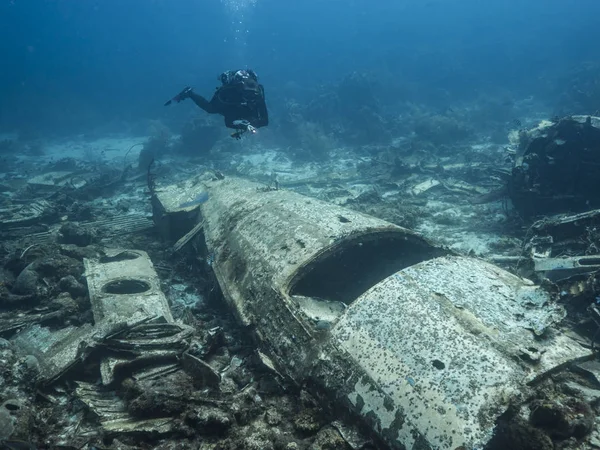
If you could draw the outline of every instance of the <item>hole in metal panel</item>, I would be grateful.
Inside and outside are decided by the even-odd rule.
[[[432,361],[432,365],[437,369],[439,370],[443,370],[445,368],[445,364],[441,361],[436,359]]]
[[[389,276],[407,267],[446,254],[443,250],[433,247],[419,238],[403,233],[391,233],[376,233],[360,236],[338,244],[299,272],[290,285],[289,295],[301,296],[349,304],[373,286]]]
[[[600,258],[581,258],[583,259],[579,259],[578,261],[581,266],[589,266],[600,265]]]
[[[151,288],[150,284],[144,281],[133,279],[121,279],[110,282],[103,286],[102,290],[104,293],[115,294],[136,294],[143,293],[147,291]]]
[[[7,410],[10,411],[16,411],[21,409],[21,404],[17,401],[19,400],[6,400],[2,406]]]

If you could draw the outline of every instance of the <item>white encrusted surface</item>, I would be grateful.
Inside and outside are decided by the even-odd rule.
[[[399,410],[405,416],[402,425],[393,429],[399,442],[411,448],[415,432],[424,436],[433,448],[455,448],[465,444],[468,448],[485,443],[491,436],[495,420],[507,405],[512,395],[524,388],[527,380],[569,359],[586,355],[587,351],[560,340],[538,340],[534,331],[540,333],[553,322],[562,318],[562,309],[551,303],[547,293],[525,281],[481,260],[461,257],[442,257],[411,266],[389,277],[371,289],[353,303],[332,330],[333,338],[365,371],[377,386],[377,390],[364,388],[359,381],[349,399],[363,415],[376,414],[383,428],[390,427]],[[532,354],[541,355],[539,361],[528,362],[521,357]],[[381,406],[386,396],[390,398],[386,409]],[[545,353],[552,356],[545,362]]]

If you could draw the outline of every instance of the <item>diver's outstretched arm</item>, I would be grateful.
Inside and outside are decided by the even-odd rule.
[[[167,106],[174,102],[180,103],[182,101],[188,98],[192,99],[196,105],[208,113],[218,113],[220,112],[215,101],[216,96],[210,101],[199,95],[193,92],[193,88],[188,86],[184,88],[181,92],[171,99],[167,101],[164,105]]]
[[[202,109],[206,112],[212,114],[219,112],[212,101],[209,101],[205,98],[198,94],[194,92],[190,92],[188,95],[194,102],[198,107]]]

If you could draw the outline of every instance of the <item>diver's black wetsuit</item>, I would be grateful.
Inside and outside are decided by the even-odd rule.
[[[268,115],[263,86],[253,79],[247,79],[241,82],[232,82],[219,87],[210,101],[198,94],[191,92],[188,95],[199,107],[208,113],[213,114],[220,114],[224,116],[226,127],[234,129],[244,129],[247,127],[242,124],[235,124],[234,121],[246,121],[256,128],[264,127],[268,125]]]

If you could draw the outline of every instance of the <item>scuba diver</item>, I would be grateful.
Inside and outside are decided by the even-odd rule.
[[[178,103],[188,98],[192,99],[198,107],[210,114],[220,114],[224,116],[226,127],[237,130],[231,136],[239,140],[245,132],[256,133],[256,129],[268,125],[268,114],[265,100],[264,87],[258,83],[258,77],[252,69],[247,70],[226,71],[218,77],[222,84],[216,91],[210,101],[200,95],[196,94],[191,87],[187,87],[170,100],[166,102],[165,106],[169,105],[174,101]]]

